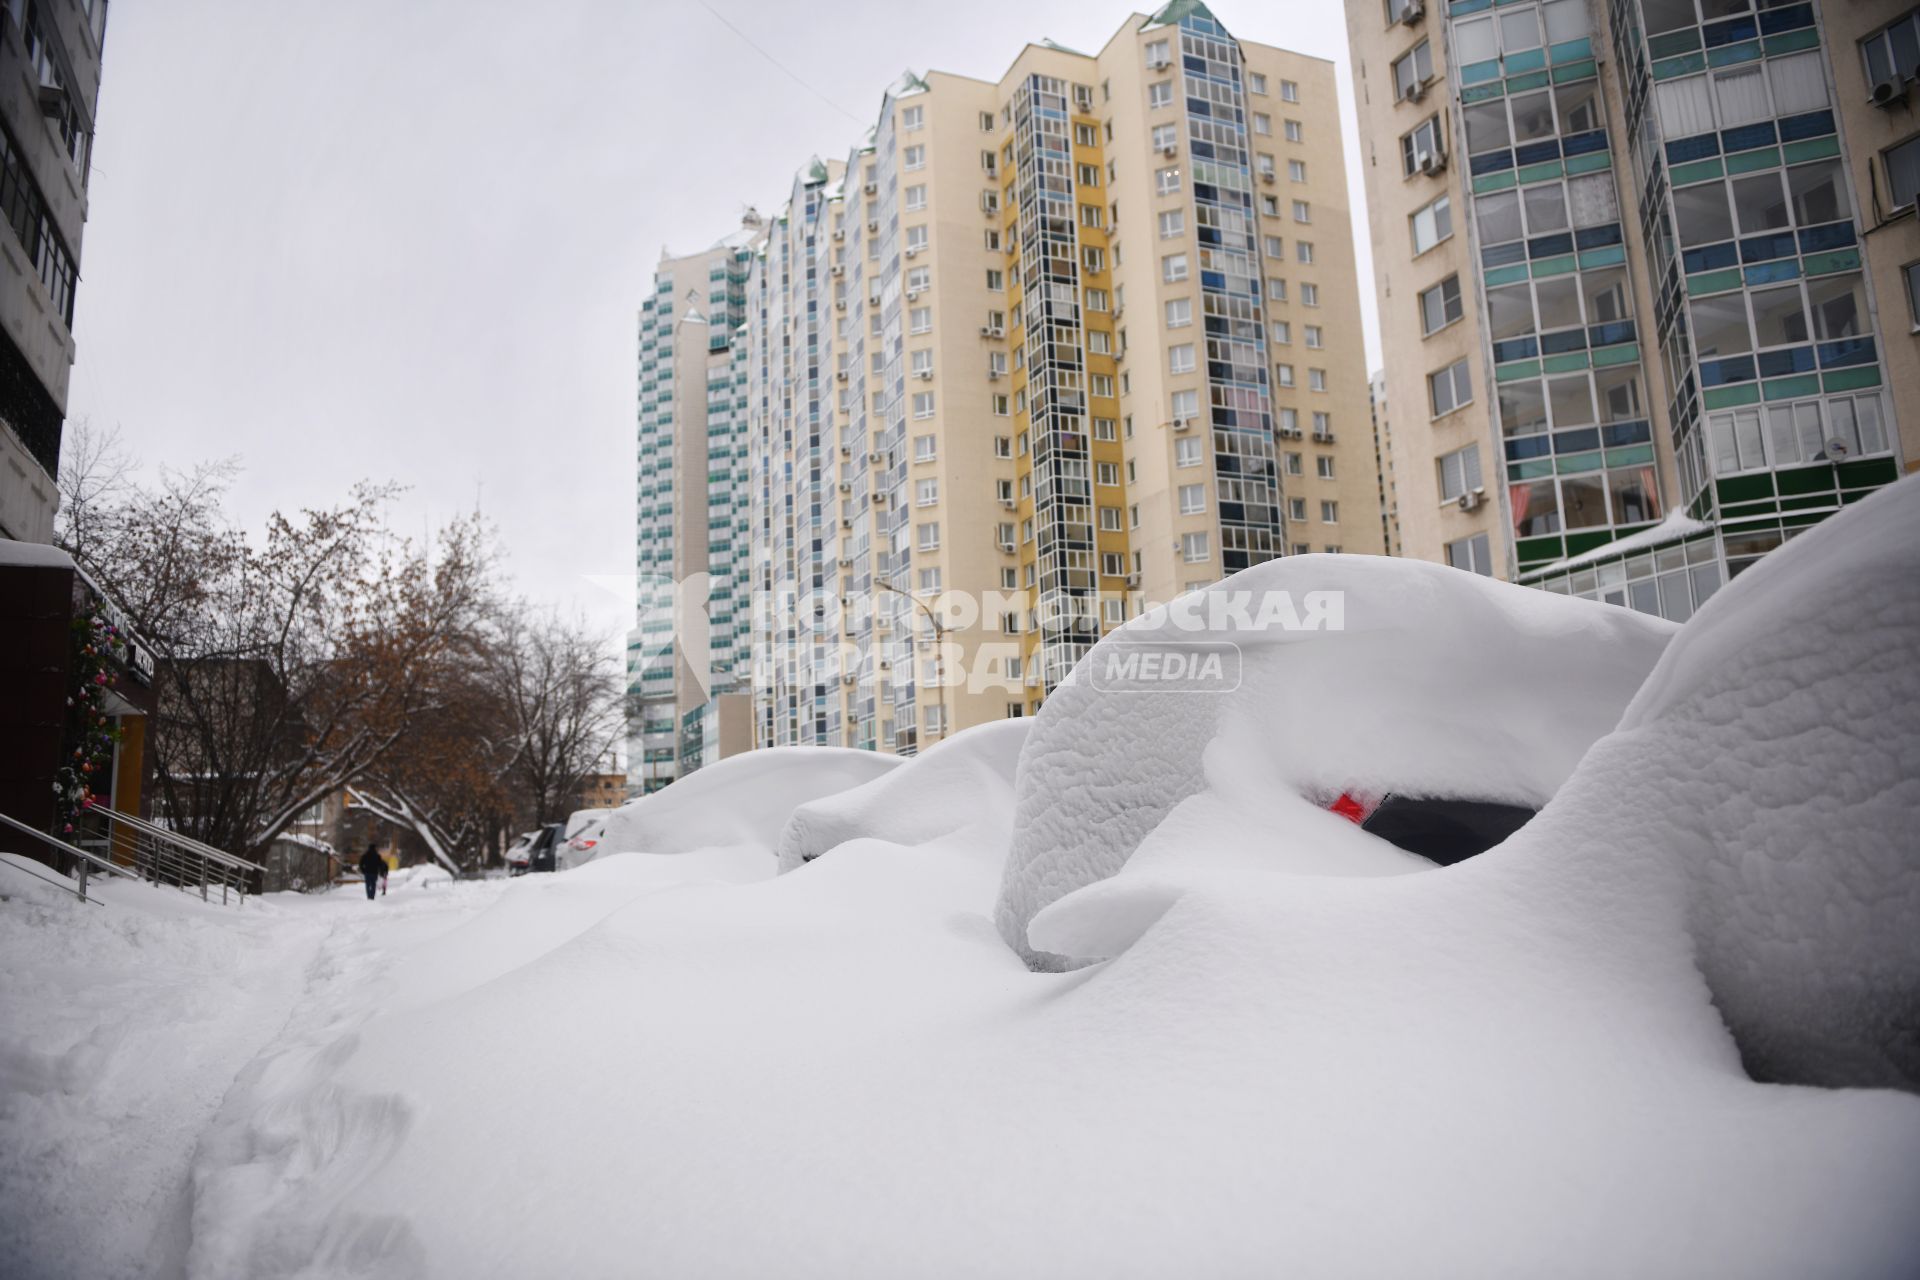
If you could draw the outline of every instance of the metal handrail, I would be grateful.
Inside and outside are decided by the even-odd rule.
[[[236,869],[263,873],[267,869],[261,864],[250,861],[134,815],[116,810],[97,810],[110,823],[121,824],[136,832],[164,840],[191,850],[200,856]]]
[[[27,825],[4,814],[0,814],[0,823],[34,837],[80,860],[73,891],[81,902],[87,902],[86,888],[90,868],[132,879],[139,879],[136,874],[94,854]]]

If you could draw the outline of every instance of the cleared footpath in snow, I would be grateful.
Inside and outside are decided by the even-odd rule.
[[[392,956],[439,933],[497,895],[501,884],[413,886],[398,881],[390,896],[370,905],[358,888],[314,897],[284,894],[222,909],[175,890],[125,882],[93,883],[100,905],[84,904],[28,873],[51,874],[37,863],[27,869],[0,868],[0,1119],[0,1255],[8,1276],[167,1276],[185,1273],[192,1205],[189,1178],[194,1152],[234,1082],[264,1048],[314,1017],[309,1006],[333,1011]]]

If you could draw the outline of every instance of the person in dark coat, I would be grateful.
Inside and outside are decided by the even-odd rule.
[[[379,853],[375,844],[371,843],[358,864],[365,880],[367,896],[369,900],[375,899],[377,882],[385,878],[388,868],[385,860]]]

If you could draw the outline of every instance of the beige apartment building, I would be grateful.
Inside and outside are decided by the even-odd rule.
[[[1752,0],[1351,0],[1348,8],[1384,357],[1380,400],[1392,406],[1390,453],[1403,553],[1683,619],[1727,580],[1783,541],[1898,478],[1916,459],[1914,384],[1920,145],[1920,21],[1910,5]]]
[[[1333,65],[1235,39],[1202,4],[1181,0],[1152,16],[1132,15],[1098,53],[1029,44],[997,81],[938,72],[904,76],[886,93],[877,125],[843,163],[803,168],[752,267],[747,326],[755,719],[761,744],[820,743],[911,753],[973,723],[1033,713],[1097,637],[1148,606],[1280,554],[1385,550]]]

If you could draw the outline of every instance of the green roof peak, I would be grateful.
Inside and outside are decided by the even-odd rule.
[[[1170,25],[1176,25],[1184,18],[1190,16],[1198,16],[1206,18],[1223,27],[1202,0],[1172,0],[1148,20],[1146,28]]]

